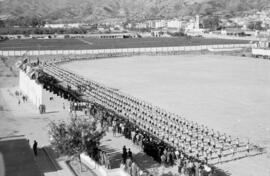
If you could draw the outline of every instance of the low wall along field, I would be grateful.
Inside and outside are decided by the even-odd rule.
[[[21,91],[28,96],[29,99],[38,109],[40,104],[41,106],[42,102],[42,85],[38,84],[37,84],[35,80],[31,80],[28,75],[24,72],[20,70],[19,75],[19,86]]]

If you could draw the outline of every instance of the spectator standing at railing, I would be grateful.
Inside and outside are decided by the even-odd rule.
[[[99,154],[99,162],[98,160],[99,164],[104,165],[104,160],[103,151],[100,151]]]
[[[166,157],[164,153],[161,155],[161,163],[164,167],[166,162]]]
[[[114,118],[112,122],[112,127],[115,127],[116,125],[116,120]]]
[[[122,131],[123,129],[123,133],[125,137],[125,138],[130,139],[129,131],[130,131],[128,128],[128,124],[126,123],[124,123],[123,127]]]
[[[184,160],[180,160],[180,162],[178,166],[178,171],[181,175],[182,172],[184,175]]]
[[[177,161],[178,162],[179,162],[180,154],[178,150],[175,150],[174,154]]]
[[[167,151],[166,156],[166,163],[169,164],[170,164],[171,158],[171,152],[169,151]]]
[[[112,127],[113,135],[114,136],[116,136],[116,131],[117,129],[116,125]]]
[[[131,176],[137,176],[137,167],[135,162],[132,162],[131,167],[131,174],[132,172]]]
[[[107,169],[111,169],[110,159],[109,158],[107,154],[105,154],[105,164]]]
[[[108,125],[111,126],[112,124],[112,116],[110,115],[109,114],[107,119],[108,121]]]
[[[132,161],[132,153],[129,147],[127,154],[127,158],[131,159]]]
[[[196,162],[194,163],[195,171],[195,176],[200,176],[200,163]]]
[[[121,128],[121,132],[125,137],[125,126],[122,122],[120,125],[122,126],[120,126]]]
[[[116,123],[117,128],[117,132],[121,134],[121,123],[119,122]]]
[[[33,148],[34,154],[36,157],[38,155],[37,150],[37,148],[38,144],[36,140],[34,140]]]
[[[127,129],[127,133],[128,139],[132,140],[130,139],[132,139],[131,136],[131,131],[132,127],[130,126],[125,129]]]
[[[137,146],[138,144],[139,133],[137,131],[134,137],[134,141]]]
[[[127,169],[127,168],[126,164],[123,163],[123,160],[120,164],[120,168],[124,170],[125,172]]]
[[[129,174],[130,176],[132,173],[132,168],[131,170],[132,161],[129,157],[126,162],[126,170]]]
[[[124,153],[128,152],[127,151],[126,146],[124,144],[122,151]]]
[[[166,147],[164,151],[163,152],[163,153],[165,157],[165,163],[168,164],[169,159],[168,155],[169,157],[168,150]]]
[[[131,132],[131,139],[133,143],[134,145],[135,143],[135,135],[136,133],[133,129]]]
[[[125,165],[126,163],[127,155],[127,151],[125,146],[124,145],[123,150],[122,156],[123,162]]]

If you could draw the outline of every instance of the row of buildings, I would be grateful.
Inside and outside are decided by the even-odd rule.
[[[188,17],[181,19],[160,20],[149,20],[141,22],[120,23],[104,24],[98,24],[97,26],[97,30],[101,32],[106,32],[110,31],[117,32],[122,32],[126,30],[130,30],[135,29],[139,30],[142,29],[153,29],[151,30],[160,29],[166,29],[173,32],[179,32],[182,28],[189,30],[195,29],[199,29],[200,21],[199,22],[199,18],[198,14],[195,18],[193,17]],[[80,23],[60,24],[48,24],[48,23],[44,25],[44,28],[67,28],[65,29],[72,28],[86,28],[90,26],[90,25],[84,23]]]
[[[138,36],[152,36],[157,37],[166,36],[166,34],[177,33],[181,32],[182,33],[193,36],[198,36],[218,38],[223,38],[227,36],[240,37],[249,37],[270,36],[270,10],[263,10],[265,11],[253,12],[249,12],[246,14],[244,14],[240,17],[234,17],[228,18],[220,16],[218,18],[218,25],[220,29],[216,31],[212,29],[207,29],[204,25],[204,20],[208,17],[205,17],[201,20],[199,15],[193,16],[187,16],[180,18],[169,19],[153,20],[147,20],[139,22],[134,22],[124,23],[119,21],[115,22],[98,24],[77,23],[63,24],[45,24],[44,28],[52,29],[59,28],[63,28],[67,29],[72,28],[83,28],[88,30],[82,37],[89,37],[90,35],[94,35],[94,37],[107,38],[118,38],[135,37],[134,33],[139,34]],[[260,26],[264,30],[257,30],[257,24],[258,20]],[[255,29],[250,29],[250,24],[254,23]],[[134,31],[132,35],[127,35],[124,33],[132,33],[129,31]],[[78,35],[69,35],[71,37],[78,37]],[[68,35],[63,35],[61,35],[65,37]]]
[[[242,17],[238,17],[226,18],[222,16],[218,17],[218,22],[219,30],[216,31],[212,29],[203,28],[203,20],[200,21],[199,14],[194,17],[185,17],[181,19],[159,20],[150,20],[142,22],[134,23],[129,23],[126,27],[130,29],[135,29],[139,30],[146,29],[150,29],[156,33],[158,31],[165,32],[182,32],[188,35],[197,36],[210,36],[223,38],[227,36],[232,37],[256,37],[254,38],[261,37],[265,37],[270,35],[270,10],[265,10],[263,11],[250,13],[245,15]]]
[[[185,29],[189,30],[194,29],[199,29],[200,22],[200,18],[198,14],[195,18],[193,17],[188,18],[184,19],[180,19],[174,18],[176,19],[162,20],[149,20],[141,22],[133,23],[128,23],[126,26],[127,29],[163,29],[165,28],[172,31],[180,31],[181,29]]]
[[[237,25],[242,27],[242,29],[248,29],[250,24],[253,22],[260,22],[261,28],[270,28],[270,10],[264,10],[262,11],[254,12],[247,14],[244,15],[239,17],[234,17],[227,20],[226,21],[227,25]]]

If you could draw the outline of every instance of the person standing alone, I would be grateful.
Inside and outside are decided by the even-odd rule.
[[[37,146],[38,144],[36,140],[34,140],[33,149],[35,157],[36,155],[37,157]]]

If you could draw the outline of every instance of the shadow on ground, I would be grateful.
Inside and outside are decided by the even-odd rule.
[[[159,165],[159,164],[146,154],[142,152],[139,153],[133,156],[135,162],[140,168],[144,170],[156,167],[160,166]]]
[[[57,156],[53,150],[48,146],[45,147],[39,148],[38,149],[38,155],[36,156],[35,157],[36,162],[39,167],[40,171],[43,173],[51,172],[55,172],[62,169],[59,165],[57,161],[56,162]]]
[[[11,176],[15,175],[26,176],[39,176],[43,175],[36,164],[34,155],[29,145],[28,141],[24,138],[19,138],[15,137],[17,138],[10,138],[0,139],[0,155],[1,153],[0,167],[2,171],[5,176]]]

